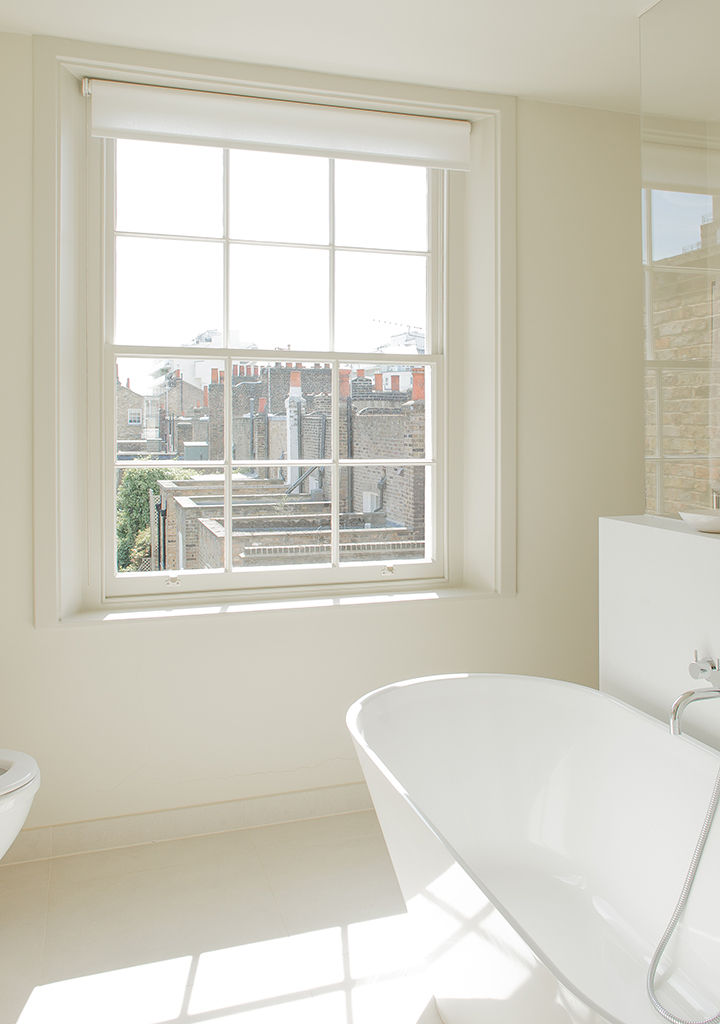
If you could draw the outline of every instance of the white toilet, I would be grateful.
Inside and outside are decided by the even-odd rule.
[[[2,858],[16,838],[26,819],[34,797],[40,785],[40,771],[34,759],[27,754],[12,750],[0,749],[0,858]]]

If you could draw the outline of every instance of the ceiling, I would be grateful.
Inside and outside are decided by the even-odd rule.
[[[49,35],[171,52],[441,86],[514,94],[543,100],[630,111],[638,110],[638,16],[651,5],[650,0],[363,0],[353,3],[343,0],[201,0],[53,0],[0,0],[0,31]]]

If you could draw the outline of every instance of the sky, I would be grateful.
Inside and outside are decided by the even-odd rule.
[[[699,246],[701,239],[700,230],[701,222],[712,217],[712,195],[696,194],[668,191],[652,190],[652,258],[656,261],[680,254],[687,248]]]
[[[335,350],[375,352],[408,326],[426,332],[427,222],[427,173],[424,168],[346,160],[331,161],[323,157],[231,150],[228,157],[227,218],[229,245],[228,278],[228,332],[232,347],[331,350],[331,307]],[[215,147],[123,140],[117,142],[115,343],[154,346],[187,345],[206,331],[217,331],[217,345],[221,347],[224,318],[224,207],[223,150]],[[117,375],[140,393],[151,393],[158,380],[151,375],[159,360],[120,359]],[[338,247],[332,267],[330,245],[333,236]]]

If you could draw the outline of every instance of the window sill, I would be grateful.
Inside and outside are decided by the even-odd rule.
[[[255,596],[242,599],[202,602],[198,600],[181,604],[150,604],[127,603],[73,612],[52,624],[59,627],[125,622],[151,621],[231,615],[243,613],[256,613],[403,603],[433,600],[460,600],[502,597],[498,591],[466,586],[438,586],[404,591],[327,592],[301,596],[295,595],[259,597]]]

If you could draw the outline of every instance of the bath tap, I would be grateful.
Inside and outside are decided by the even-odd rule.
[[[718,671],[718,664],[714,659],[708,658],[698,659],[698,650],[695,650],[693,660],[688,667],[688,672],[692,679],[697,680],[703,678],[707,678],[713,673]]]
[[[675,701],[672,707],[670,717],[670,730],[673,735],[681,735],[680,723],[681,717],[686,707],[693,702],[720,696],[720,688],[716,686],[711,686],[706,688],[687,691],[679,696]],[[689,674],[695,680],[709,678],[719,673],[718,662],[711,658],[698,659],[698,650],[694,650],[694,659],[688,667]]]
[[[720,697],[720,688],[716,687],[709,687],[707,688],[687,691],[677,698],[672,707],[670,718],[670,730],[673,735],[681,735],[680,720],[682,715],[686,707],[693,702],[712,698],[716,697]]]

